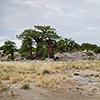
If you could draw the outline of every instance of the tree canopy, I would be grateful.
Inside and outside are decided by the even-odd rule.
[[[26,40],[30,38],[30,39],[32,39],[27,41],[32,41],[30,42],[34,41],[36,44],[36,54],[34,58],[37,59],[42,57],[43,55],[43,46],[46,47],[48,47],[49,52],[48,53],[48,57],[52,57],[53,58],[54,57],[54,53],[53,49],[54,45],[53,42],[57,39],[61,37],[57,35],[59,34],[56,33],[56,29],[52,28],[49,26],[34,26],[34,29],[28,29],[23,32],[18,36],[16,37],[23,40],[23,45],[25,45],[24,42],[25,44],[25,38]],[[32,43],[31,42],[31,46],[29,45],[30,44],[26,42],[27,46],[30,47],[32,47]],[[21,46],[23,47],[25,46]],[[32,54],[31,52],[30,54]]]
[[[16,45],[15,42],[13,42],[9,40],[7,41],[5,41],[3,46],[0,48],[5,51],[4,52],[4,53],[8,53],[9,54],[10,53],[11,54],[10,59],[13,59],[14,55],[14,50],[16,49]]]

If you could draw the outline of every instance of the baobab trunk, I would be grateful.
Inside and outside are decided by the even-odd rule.
[[[10,60],[11,59],[13,59],[14,53],[15,52],[11,52]]]
[[[32,50],[32,46],[30,49],[30,58],[33,59]]]
[[[38,45],[36,50],[36,54],[34,58],[37,59],[41,58],[43,54],[42,50],[42,46],[40,46]]]
[[[48,58],[54,58],[54,53],[53,48],[53,44],[51,39],[49,39],[48,42],[49,49]]]

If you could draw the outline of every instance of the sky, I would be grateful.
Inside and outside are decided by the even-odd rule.
[[[86,43],[96,44],[96,45],[100,46],[100,4],[100,0],[0,0],[0,45],[1,47],[6,40],[10,40],[16,42],[17,47],[19,48],[21,45],[21,41],[16,38],[16,35],[20,35],[25,29],[30,29],[30,28],[34,29],[34,25],[50,25],[51,27],[56,29],[58,34],[64,38],[70,38],[79,44]]]

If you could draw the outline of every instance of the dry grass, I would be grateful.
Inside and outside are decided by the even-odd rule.
[[[2,81],[5,80],[10,80],[8,81],[10,82],[6,84],[16,84],[14,83],[24,84],[26,82],[31,82],[33,79],[36,86],[37,86],[50,88],[56,90],[54,89],[60,90],[61,88],[61,84],[68,83],[69,80],[66,77],[66,70],[71,69],[80,69],[84,70],[86,69],[90,69],[98,71],[100,71],[100,61],[78,61],[76,62],[59,62],[43,63],[36,63],[20,62],[0,62],[0,90],[3,90],[6,86],[2,84]],[[71,83],[75,84],[74,80],[72,83],[71,81]],[[55,76],[52,76],[53,75]]]

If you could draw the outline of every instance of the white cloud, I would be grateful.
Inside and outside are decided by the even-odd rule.
[[[41,8],[42,7],[38,5],[33,1],[35,0],[12,0],[13,3],[19,3],[24,5],[24,4],[32,6],[37,8]]]
[[[0,40],[7,39],[7,37],[6,36],[2,36],[1,35]]]
[[[96,3],[100,2],[100,0],[86,0],[88,4],[89,3]]]
[[[93,30],[95,28],[91,27],[87,27],[88,30]]]
[[[58,13],[59,14],[64,14],[64,13],[59,7],[47,4],[46,3],[46,7]]]
[[[4,42],[0,42],[0,47],[4,45]]]

